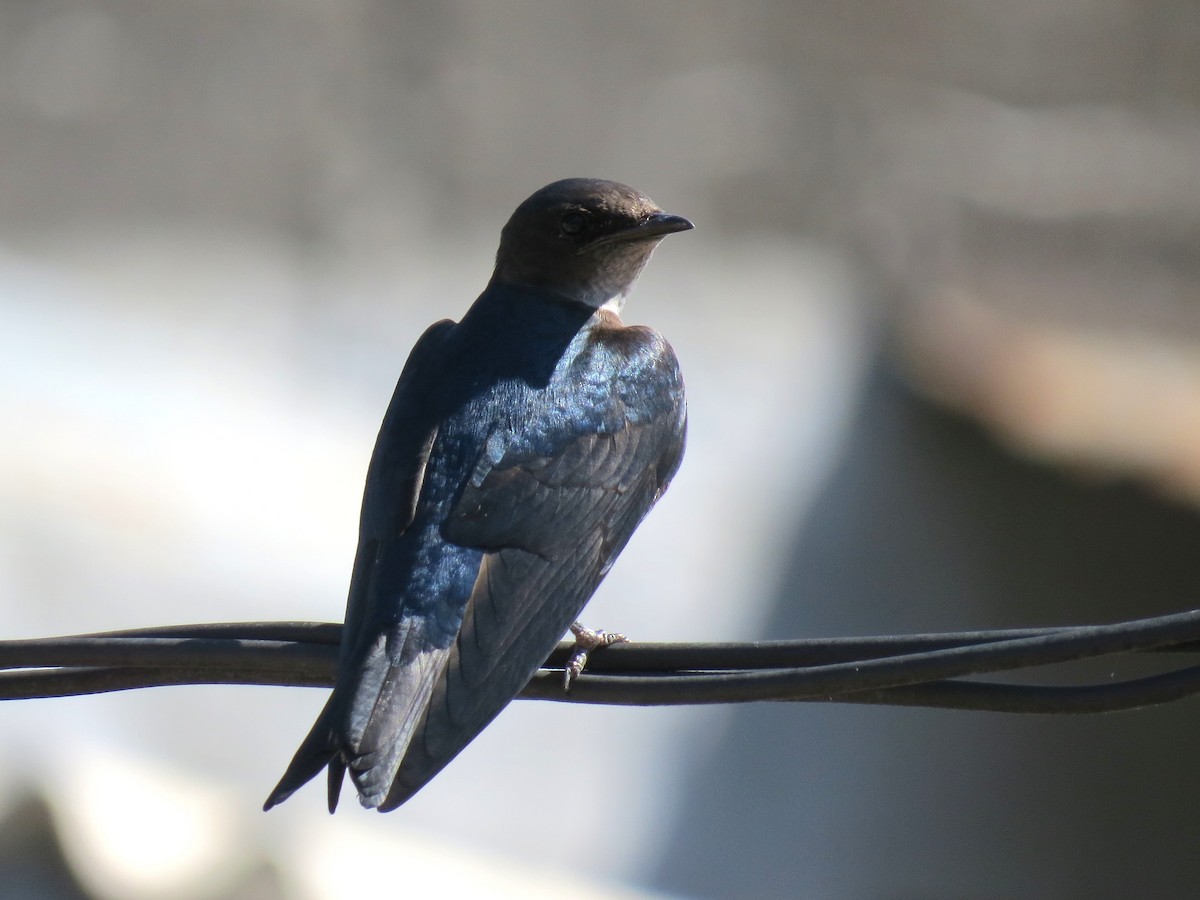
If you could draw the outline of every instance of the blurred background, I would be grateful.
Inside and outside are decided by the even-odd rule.
[[[550,180],[581,174],[625,180],[698,225],[660,247],[625,315],[662,330],[678,351],[689,387],[691,442],[680,475],[588,608],[587,622],[649,640],[733,640],[1099,622],[1196,607],[1200,590],[1200,6],[1183,0],[1015,2],[488,2],[0,0],[0,633],[27,637],[200,621],[341,619],[362,483],[375,432],[410,345],[431,320],[460,315],[486,282],[500,227],[519,200]],[[316,785],[265,816],[258,808],[325,699],[323,690],[188,686],[0,707],[0,896],[26,898],[315,898],[470,891],[485,897],[939,898],[1191,896],[1200,880],[1200,734],[1197,702],[1088,720],[770,704],[721,709],[606,709],[517,702],[408,806],[384,818],[347,804],[331,819]]]

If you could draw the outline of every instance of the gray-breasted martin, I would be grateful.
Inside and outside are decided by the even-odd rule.
[[[664,338],[649,328],[623,325],[617,313],[661,238],[694,227],[624,184],[594,179],[567,179],[546,186],[521,203],[503,229],[493,277],[460,322],[440,321],[424,332],[409,356],[382,424],[367,476],[335,689],[264,808],[274,807],[328,765],[328,809],[334,811],[347,770],[365,807],[388,811],[401,805],[443,768],[517,695],[569,627],[587,647],[606,639],[572,624],[644,516],[666,489],[682,458],[686,425],[684,389],[676,357]]]

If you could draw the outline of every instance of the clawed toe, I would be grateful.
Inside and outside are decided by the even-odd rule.
[[[628,640],[626,636],[615,632],[591,630],[577,621],[569,627],[576,641],[573,647],[564,670],[563,690],[569,693],[572,682],[584,671],[591,650]]]

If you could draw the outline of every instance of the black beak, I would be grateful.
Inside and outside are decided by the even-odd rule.
[[[586,249],[600,245],[619,242],[635,242],[664,237],[669,234],[694,229],[693,223],[684,217],[663,212],[658,212],[629,228],[600,237],[588,244]]]
[[[641,237],[660,237],[669,234],[693,229],[694,225],[691,221],[681,216],[662,212],[654,214],[634,229],[635,233]]]

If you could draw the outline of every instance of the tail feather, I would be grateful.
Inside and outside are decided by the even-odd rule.
[[[289,798],[298,789],[322,771],[327,765],[330,769],[330,812],[334,811],[337,801],[334,776],[336,771],[336,786],[340,788],[342,774],[345,768],[330,724],[330,704],[328,703],[297,751],[282,777],[263,805],[264,812]]]
[[[449,647],[432,646],[424,630],[405,621],[395,631],[383,635],[367,650],[364,658],[355,670],[340,745],[343,751],[339,759],[339,774],[347,770],[365,808],[377,808],[386,798],[410,743],[419,732],[430,695],[441,674],[450,651]]]
[[[341,754],[336,754],[328,761],[327,796],[328,810],[331,815],[336,812],[346,770],[346,764]]]

